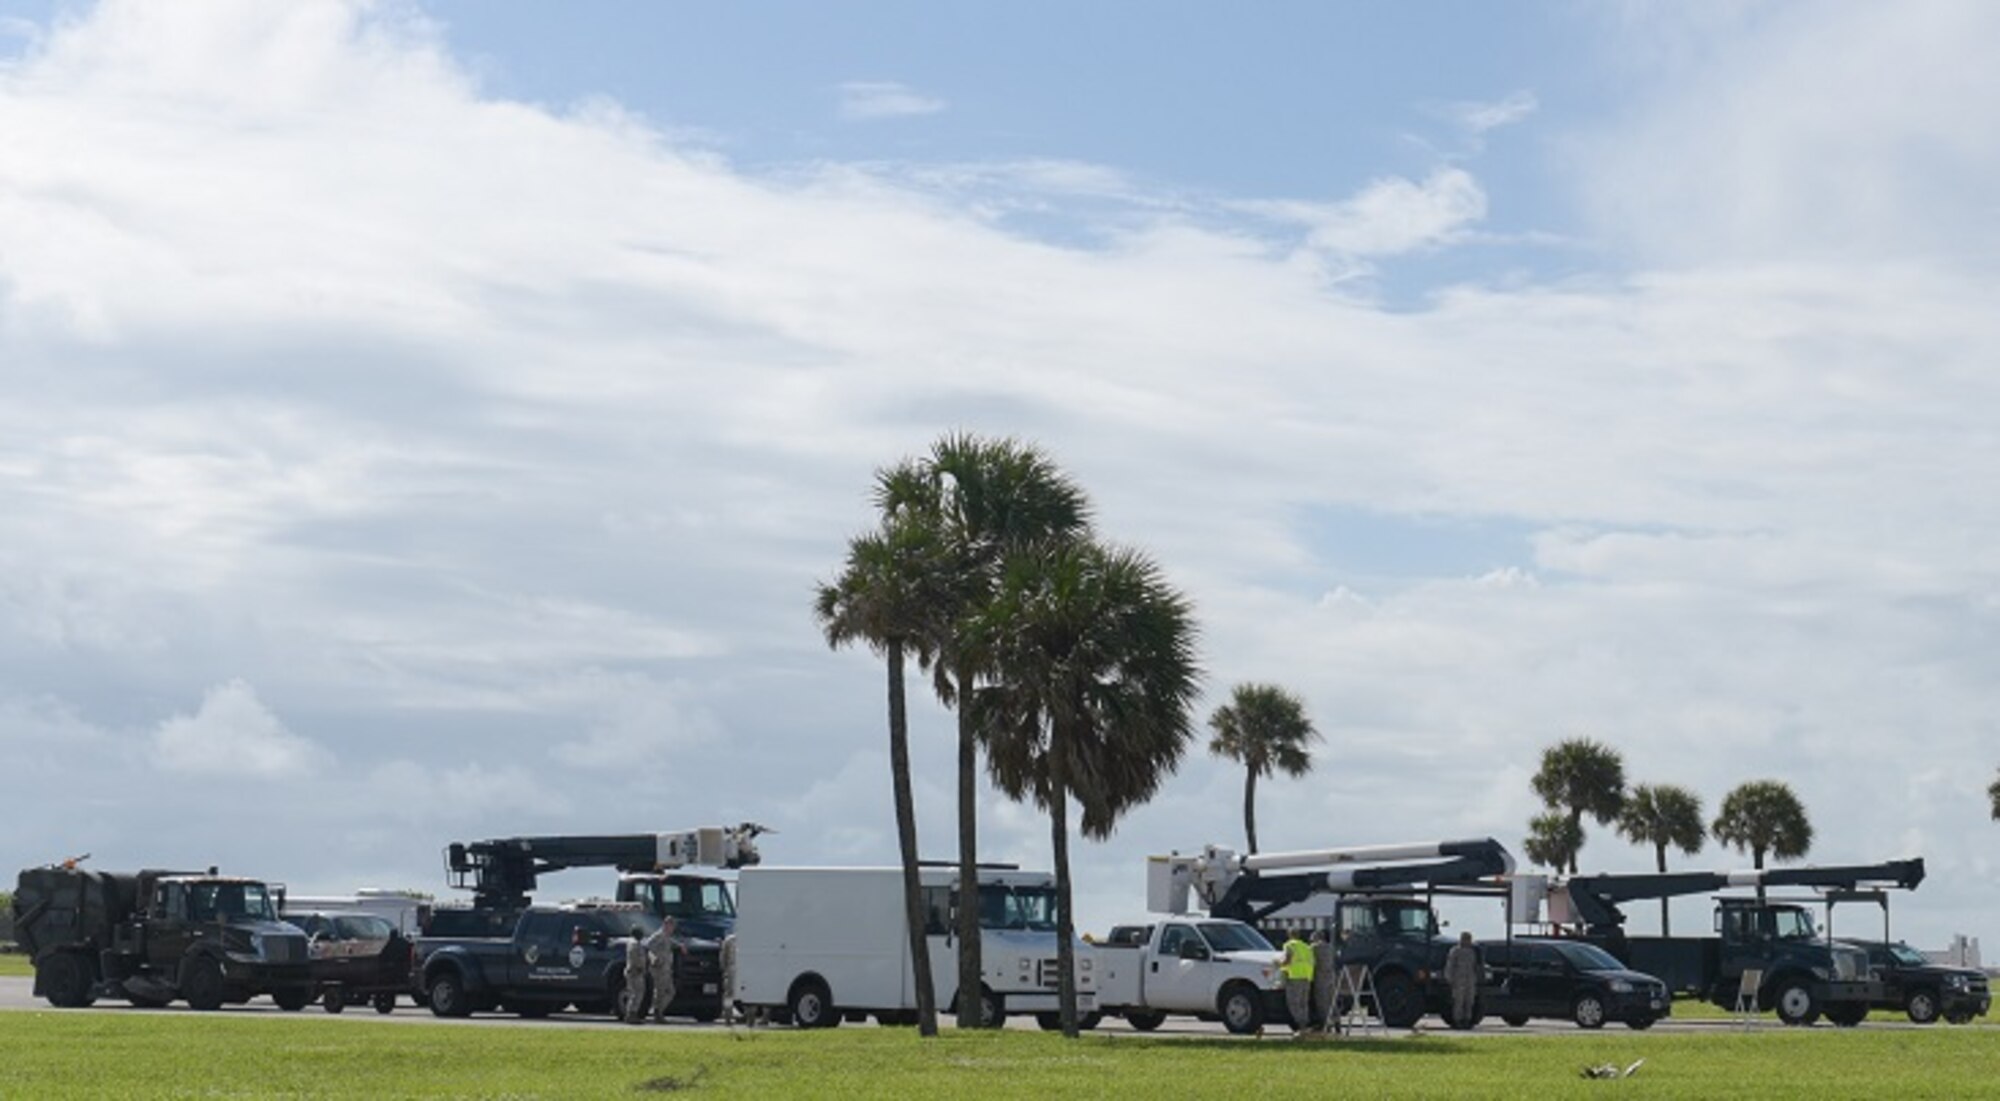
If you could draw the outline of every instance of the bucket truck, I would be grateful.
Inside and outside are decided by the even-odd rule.
[[[1692,992],[1726,1009],[1737,1005],[1739,996],[1752,996],[1759,1010],[1774,1010],[1786,1025],[1810,1025],[1822,1015],[1841,1027],[1860,1023],[1883,990],[1871,972],[1866,950],[1819,938],[1808,906],[1866,890],[1915,889],[1925,876],[1921,858],[1872,865],[1766,869],[1751,871],[1589,875],[1572,877],[1550,892],[1551,921],[1580,924],[1585,937],[1635,969],[1662,977],[1673,990]],[[1621,902],[1675,897],[1743,887],[1758,888],[1755,898],[1717,896],[1713,937],[1631,937],[1624,932]],[[1823,893],[1805,902],[1766,900],[1766,887],[1808,887]],[[1744,978],[1754,972],[1755,990]]]

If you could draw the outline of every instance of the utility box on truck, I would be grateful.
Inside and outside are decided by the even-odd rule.
[[[724,995],[748,1007],[772,1011],[803,1027],[830,1027],[844,1018],[872,1014],[885,1023],[914,1022],[916,1000],[900,868],[764,868],[744,868],[737,883],[736,988]],[[1056,1013],[1059,1008],[1054,876],[1050,873],[986,868],[979,871],[983,1016],[993,1023],[1008,1015]],[[957,869],[928,866],[921,871],[928,942],[938,1006],[956,1004],[957,940],[953,915]],[[1078,1011],[1092,1013],[1096,1002],[1090,954],[1078,952]]]
[[[58,1007],[86,1007],[101,997],[120,997],[138,1006],[158,1007],[180,998],[202,1011],[268,993],[285,1010],[301,1009],[313,996],[306,935],[279,919],[271,893],[262,881],[237,877],[151,870],[134,873],[109,873],[85,869],[69,862],[21,871],[13,900],[16,936],[35,966],[34,992]]]

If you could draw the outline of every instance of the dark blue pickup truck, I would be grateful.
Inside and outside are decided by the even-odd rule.
[[[520,911],[510,935],[426,935],[415,940],[415,985],[438,1017],[463,1017],[479,1011],[503,1010],[525,1017],[543,1017],[570,1007],[587,1014],[616,1014],[624,987],[624,947],[636,928],[643,937],[658,929],[661,920],[635,904],[610,903],[532,908]],[[692,941],[676,953],[676,995],[669,1012],[699,1020],[712,1020],[720,1013],[719,962],[715,945]],[[495,932],[494,925],[504,928],[504,916],[470,911],[463,922],[447,910],[433,917],[433,931],[472,927],[475,932]]]

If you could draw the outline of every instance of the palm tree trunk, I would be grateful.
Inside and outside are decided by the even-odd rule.
[[[980,935],[977,866],[977,750],[972,717],[969,710],[974,676],[967,664],[961,664],[954,674],[957,688],[958,768],[959,882],[957,924],[957,1026],[962,1029],[982,1027],[981,1008],[982,940]]]
[[[1753,869],[1761,872],[1764,868],[1764,849],[1760,847],[1752,847]],[[1759,906],[1765,905],[1766,900],[1766,888],[1760,877],[1756,887],[1756,895]]]
[[[1570,809],[1571,836],[1581,838],[1581,822],[1582,812],[1580,807],[1574,807]],[[1572,848],[1569,853],[1568,868],[1569,874],[1573,876],[1578,873],[1578,860],[1581,844],[1580,839],[1576,846]]]
[[[1077,1018],[1077,992],[1074,975],[1075,957],[1073,944],[1074,928],[1071,906],[1071,889],[1067,835],[1067,780],[1057,730],[1051,726],[1050,809],[1057,906],[1057,958],[1059,1002],[1059,1015],[1064,1036],[1073,1040],[1080,1036]]]
[[[897,829],[902,866],[902,876],[920,1035],[933,1038],[937,1033],[935,989],[931,971],[922,898],[908,742],[907,712],[905,702],[902,643],[893,639],[887,644],[888,692],[892,781]]]
[[[1244,814],[1246,829],[1248,853],[1253,855],[1258,852],[1258,847],[1256,831],[1254,803],[1257,772],[1253,767],[1246,769],[1246,780],[1244,802]]]
[[[1666,859],[1666,843],[1657,843],[1656,848],[1656,867],[1658,872],[1663,875],[1667,872]],[[1668,899],[1663,896],[1660,901],[1662,924],[1662,937],[1670,936],[1669,925],[1669,912]]]

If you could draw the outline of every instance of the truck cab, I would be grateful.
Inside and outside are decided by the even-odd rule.
[[[624,902],[635,902],[658,918],[674,918],[681,936],[719,942],[734,930],[736,911],[729,882],[710,875],[654,872],[621,874],[616,889],[616,900]]]
[[[1441,926],[1432,907],[1420,898],[1389,896],[1345,896],[1338,901],[1334,915],[1334,940],[1339,965],[1366,965],[1374,987],[1378,1012],[1385,1024],[1395,1028],[1411,1027],[1428,1011],[1448,1016],[1451,994],[1442,976],[1444,960],[1454,942],[1441,934]]]
[[[1732,1000],[1745,971],[1760,970],[1764,980],[1759,993],[1759,1005],[1775,1009],[1786,1023],[1807,1025],[1823,1013],[1837,1024],[1853,1025],[1865,1017],[1869,1004],[1881,996],[1881,984],[1873,980],[1865,951],[1820,939],[1811,911],[1801,904],[1764,902],[1753,899],[1725,898],[1719,900],[1714,920],[1721,939],[1720,993]]]

